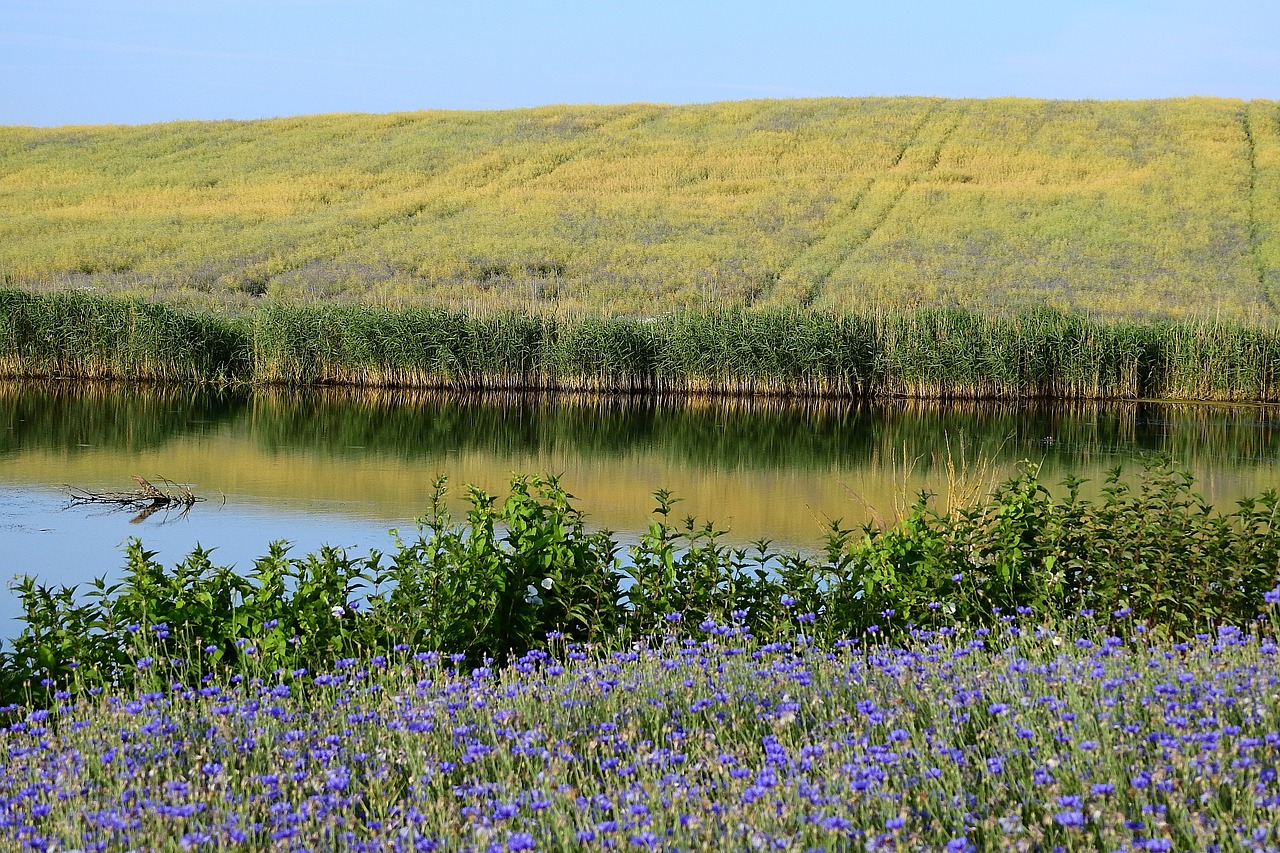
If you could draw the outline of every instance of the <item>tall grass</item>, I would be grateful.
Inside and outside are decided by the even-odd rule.
[[[92,379],[126,379],[168,381],[229,381],[248,374],[245,324],[206,312],[176,310],[159,303],[72,292],[34,295],[12,290],[0,290],[0,375]]]
[[[514,312],[472,313],[436,308],[385,309],[362,304],[300,305],[265,303],[241,318],[80,293],[35,294],[0,290],[0,372],[12,376],[228,381],[288,385],[340,385],[478,390],[539,390],[644,393],[967,399],[1166,399],[1280,402],[1280,330],[1226,322],[1102,322],[1046,309],[992,316],[946,308],[852,314],[791,310],[682,312],[642,318],[607,316],[561,317]]]

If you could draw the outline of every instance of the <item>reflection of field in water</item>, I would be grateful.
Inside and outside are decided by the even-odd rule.
[[[132,474],[190,482],[211,504],[198,506],[182,524],[205,545],[239,544],[260,555],[271,538],[298,540],[294,532],[307,516],[349,520],[385,548],[387,527],[407,528],[425,510],[435,476],[449,475],[457,508],[467,482],[503,497],[511,473],[557,473],[594,524],[632,537],[648,523],[654,489],[665,488],[683,499],[676,510],[729,527],[734,543],[769,538],[786,547],[813,548],[831,517],[855,526],[869,519],[868,505],[887,518],[921,489],[948,492],[948,450],[961,475],[987,484],[1015,473],[1024,458],[1043,465],[1043,479],[1052,485],[1070,472],[1096,481],[1083,491],[1094,494],[1106,470],[1121,462],[1136,473],[1140,456],[1168,451],[1200,478],[1200,490],[1221,506],[1277,483],[1276,419],[1273,410],[1148,404],[1002,406],[701,400],[683,401],[594,397],[449,398],[424,393],[327,391],[242,393],[49,384],[0,386],[0,480],[12,489],[48,492],[64,482],[88,488],[127,489]],[[74,514],[58,513],[59,536],[103,538],[90,557],[93,573],[115,569],[120,562],[117,544],[127,535],[140,535],[150,547],[156,528],[118,520],[107,534],[77,530]],[[12,522],[6,539],[34,525]],[[250,527],[239,512],[248,506],[255,521]]]

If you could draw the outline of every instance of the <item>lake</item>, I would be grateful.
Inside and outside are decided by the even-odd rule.
[[[1195,475],[1204,496],[1221,507],[1280,483],[1280,412],[1274,409],[1150,403],[992,406],[931,404],[512,395],[463,398],[408,391],[167,389],[74,383],[0,383],[0,577],[30,573],[48,584],[77,584],[99,575],[116,576],[123,564],[122,545],[136,535],[169,566],[198,545],[215,548],[215,563],[247,567],[274,539],[292,542],[297,555],[331,543],[359,553],[392,547],[389,527],[411,533],[438,475],[448,475],[458,509],[468,482],[503,497],[512,473],[557,473],[596,527],[609,528],[631,542],[648,523],[655,489],[664,488],[683,499],[676,510],[727,526],[726,540],[741,545],[764,537],[789,550],[817,547],[829,518],[855,525],[893,516],[922,488],[945,494],[953,469],[984,485],[1014,474],[1024,459],[1039,465],[1047,484],[1072,473],[1098,481],[1116,464],[1137,473],[1144,459],[1166,452]],[[185,483],[206,500],[185,513],[159,512],[145,519],[100,506],[68,506],[67,486],[104,491],[129,491],[133,475]],[[14,636],[19,604],[10,593],[0,593],[0,639]]]

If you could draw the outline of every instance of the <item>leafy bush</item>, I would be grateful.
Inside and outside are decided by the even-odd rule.
[[[378,629],[378,636],[479,659],[542,646],[551,632],[560,632],[576,640],[591,642],[616,629],[620,615],[616,547],[607,531],[587,532],[583,516],[556,478],[514,478],[508,499],[498,507],[494,497],[472,486],[469,490],[470,510],[465,524],[455,524],[444,505],[445,480],[436,481],[429,515],[420,523],[418,539],[409,543],[397,538],[398,550],[387,569],[381,569],[380,555],[371,556],[370,565],[376,583],[395,583],[386,598],[375,597],[369,622]]]
[[[818,554],[777,553],[764,541],[748,549],[731,549],[711,522],[671,521],[675,498],[660,490],[652,525],[626,553],[608,531],[591,531],[556,477],[515,477],[505,501],[471,487],[466,521],[455,521],[444,506],[446,482],[437,480],[430,508],[413,539],[397,537],[395,553],[353,558],[332,547],[296,559],[278,542],[243,576],[211,563],[209,552],[197,548],[170,572],[135,540],[127,546],[124,578],[111,586],[98,579],[82,601],[74,588],[51,589],[24,577],[16,585],[27,625],[0,662],[0,687],[10,698],[66,684],[74,667],[82,684],[128,684],[141,656],[183,661],[194,680],[213,667],[257,671],[326,667],[339,657],[419,648],[451,654],[473,666],[557,643],[645,642],[675,629],[694,632],[733,622],[760,638],[787,639],[798,623],[829,640],[947,623],[990,624],[1013,612],[1053,621],[1091,610],[1180,639],[1217,624],[1245,625],[1255,619],[1280,578],[1280,500],[1273,489],[1220,514],[1192,491],[1193,479],[1159,462],[1148,465],[1138,486],[1123,483],[1119,468],[1110,472],[1097,501],[1081,497],[1079,480],[1067,479],[1065,496],[1057,499],[1030,467],[985,498],[943,514],[924,493],[897,524],[848,531],[835,522]]]

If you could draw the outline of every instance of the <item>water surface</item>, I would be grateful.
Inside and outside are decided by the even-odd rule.
[[[275,539],[289,540],[298,554],[332,543],[358,553],[391,547],[390,527],[411,531],[438,475],[447,475],[457,495],[468,482],[502,496],[513,473],[557,473],[593,523],[632,541],[650,520],[654,490],[664,487],[683,499],[677,510],[722,524],[728,541],[743,544],[765,537],[786,548],[814,548],[831,518],[856,526],[875,517],[890,518],[922,488],[941,493],[1010,477],[1024,461],[1039,465],[1047,483],[1072,473],[1098,481],[1117,463],[1133,471],[1154,454],[1168,453],[1200,479],[1199,490],[1222,506],[1277,483],[1280,417],[1271,409],[1146,404],[1054,406],[1025,404],[1000,406],[645,399],[567,396],[459,398],[412,392],[292,391],[229,392],[79,384],[0,384],[0,577],[30,572],[47,584],[76,583],[120,571],[123,543],[135,535],[170,565],[197,544],[215,548],[215,562],[246,568]],[[186,513],[159,513],[133,524],[134,513],[67,505],[66,484],[97,490],[128,490],[133,475],[185,482],[207,500]],[[0,593],[0,636],[10,637],[17,601]]]

